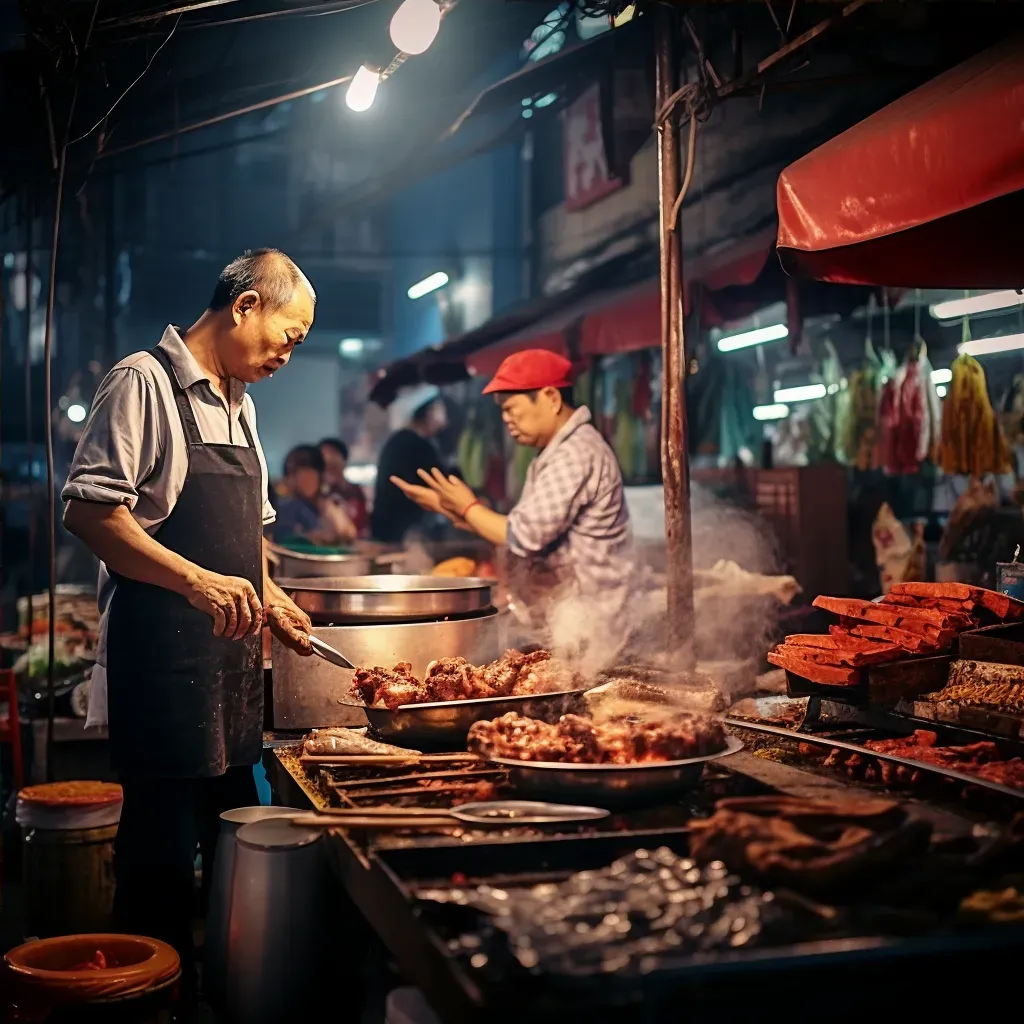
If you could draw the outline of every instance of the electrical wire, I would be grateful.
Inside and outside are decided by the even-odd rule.
[[[180,23],[182,15],[180,13],[170,31],[151,56],[142,71],[117,98],[113,104],[99,120],[85,133],[72,140],[67,144],[75,144],[87,138],[105,122],[120,103],[147,73],[158,55],[174,35]]]

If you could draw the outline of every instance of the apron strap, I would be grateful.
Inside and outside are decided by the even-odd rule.
[[[247,417],[245,413],[244,396],[239,413],[240,424],[249,449],[255,450],[256,446],[249,426],[247,422]]]
[[[167,375],[173,390],[176,404],[186,440],[189,445],[202,445],[203,443],[187,392],[179,385],[169,358],[166,352],[158,346],[150,350]]]

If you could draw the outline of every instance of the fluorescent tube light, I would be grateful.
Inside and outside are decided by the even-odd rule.
[[[425,296],[447,285],[449,281],[449,275],[443,272],[437,272],[414,284],[408,289],[407,293],[408,299],[415,300]]]
[[[788,417],[790,411],[788,406],[784,404],[779,403],[753,407],[753,415],[755,420],[762,421],[780,420]]]
[[[958,353],[974,356],[982,356],[1014,351],[1024,348],[1024,333],[972,340],[958,345]]]
[[[773,397],[775,403],[783,403],[807,401],[825,397],[827,390],[824,384],[819,383],[776,390]]]
[[[718,350],[724,353],[769,342],[786,338],[788,334],[788,327],[784,324],[775,324],[720,338],[717,343]]]
[[[1024,296],[1014,290],[1002,290],[968,297],[940,302],[930,306],[931,315],[938,320],[951,319],[999,310],[1024,305]]]
[[[931,380],[933,384],[938,385],[947,384],[951,382],[952,378],[952,370],[947,368],[935,369],[931,371]]]

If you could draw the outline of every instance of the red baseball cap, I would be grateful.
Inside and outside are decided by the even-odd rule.
[[[483,394],[503,392],[521,392],[537,390],[547,387],[562,388],[573,386],[570,377],[572,366],[570,361],[557,353],[544,349],[528,349],[509,355],[500,365],[495,375],[483,390]]]

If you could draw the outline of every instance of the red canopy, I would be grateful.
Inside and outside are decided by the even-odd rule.
[[[472,376],[490,377],[507,355],[528,348],[543,348],[573,358],[566,332],[578,327],[578,356],[590,356],[626,353],[660,345],[660,293],[658,279],[651,279],[611,291],[594,293],[514,334],[468,356],[465,361]],[[692,287],[699,284],[704,290],[702,315],[705,325],[720,325],[725,321],[711,294],[718,289],[752,284],[763,271],[772,251],[776,231],[772,228],[727,246],[720,251],[694,260],[687,268],[687,279],[684,289],[684,313],[689,314]]]
[[[838,283],[941,288],[1019,287],[1024,281],[1024,246],[1020,240],[1024,219],[1024,38],[1016,38],[970,59],[896,101],[784,169],[777,186],[779,255],[787,272]]]

